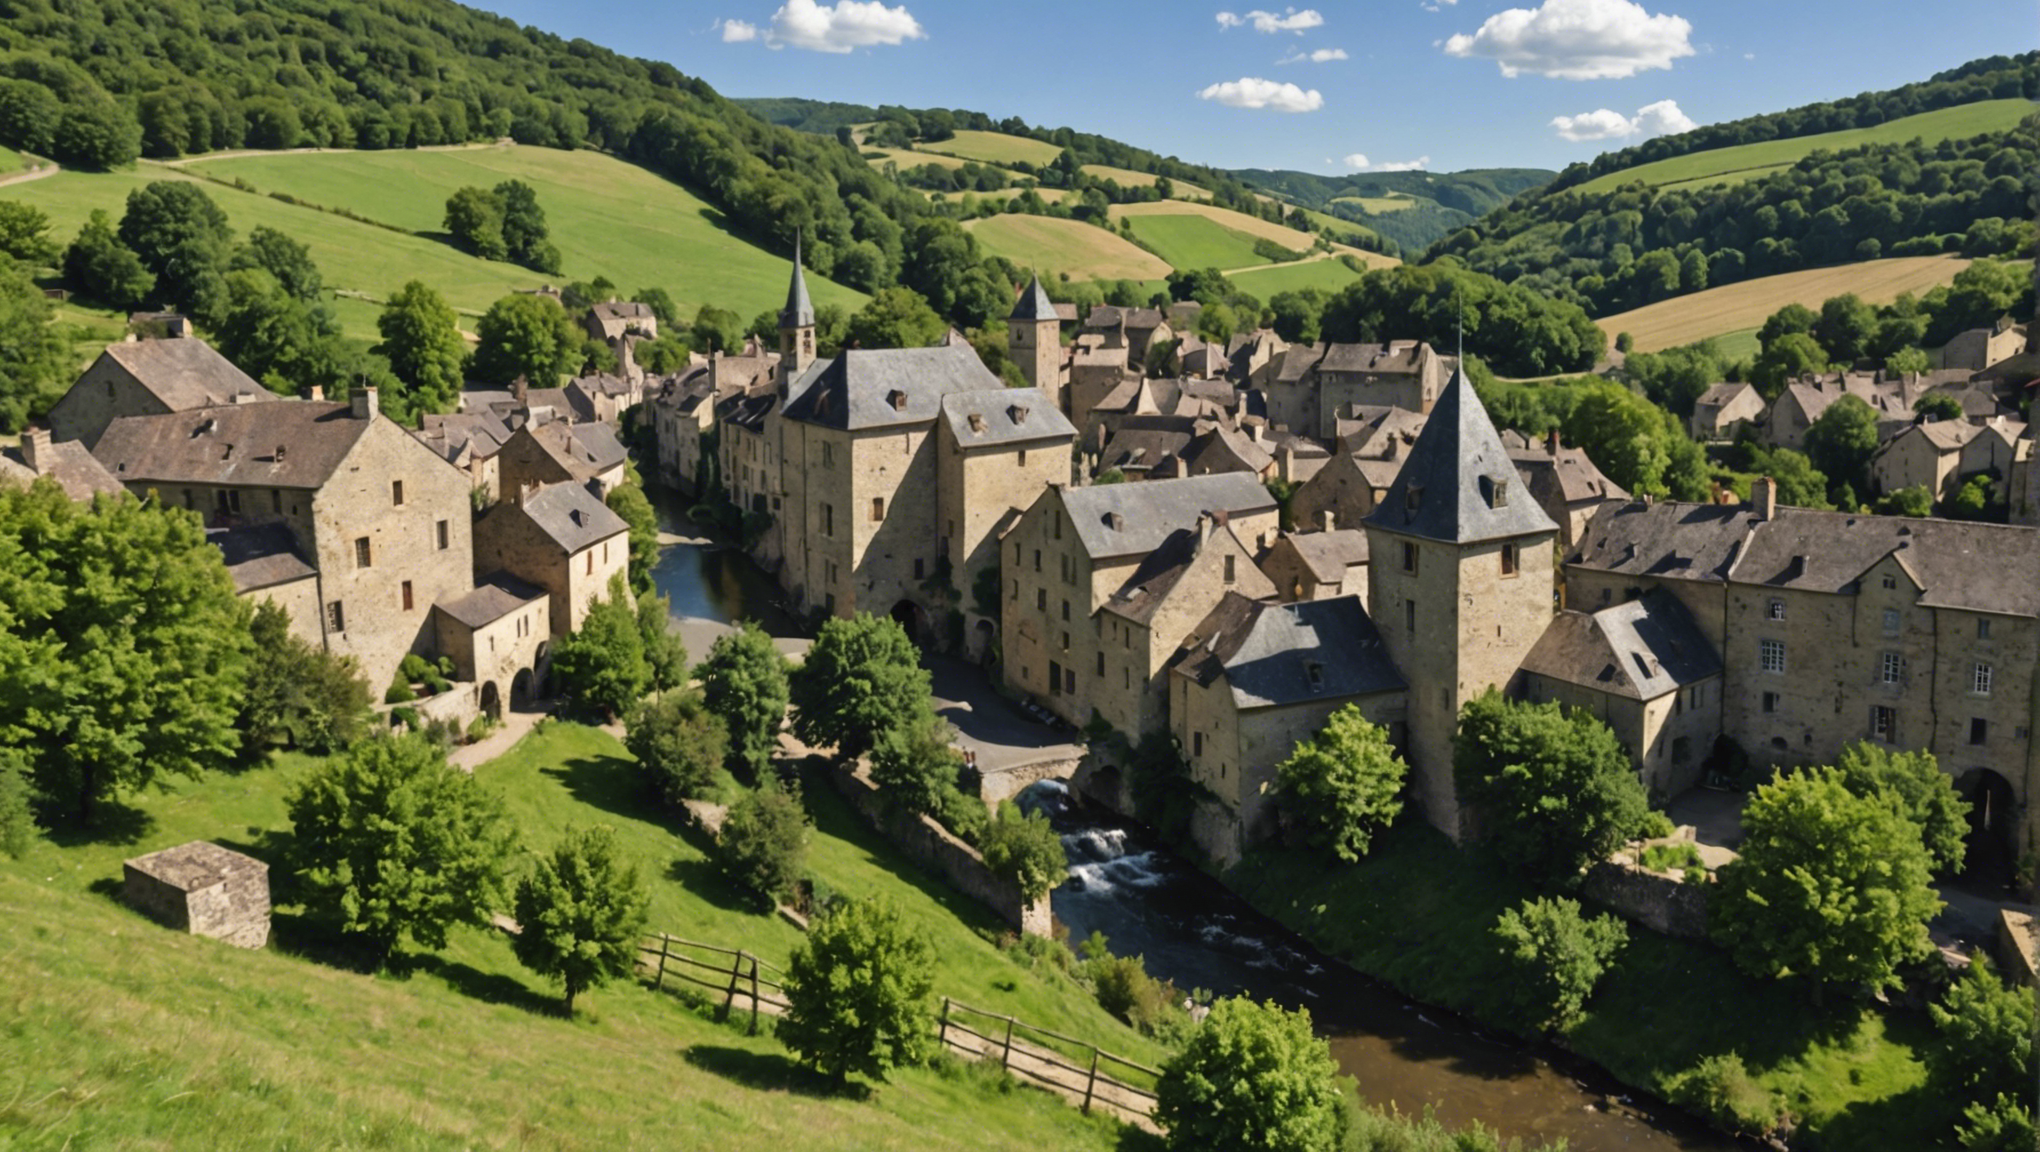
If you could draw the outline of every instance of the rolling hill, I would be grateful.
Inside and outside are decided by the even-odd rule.
[[[1177,267],[1243,268],[1271,263],[1253,252],[1253,241],[1264,238],[1292,250],[1308,247],[1311,235],[1276,223],[1209,204],[1173,200],[1113,206],[1111,214],[1114,219],[1127,218],[1142,242],[1167,245],[1176,253],[1169,260]],[[1333,245],[1335,254],[1354,255],[1372,267],[1390,267],[1400,262],[1396,258],[1343,245]]]
[[[1795,302],[1817,311],[1825,299],[1851,292],[1870,304],[1889,304],[1904,292],[1919,295],[1949,282],[1972,262],[1952,255],[1887,259],[1773,275],[1695,293],[1596,320],[1610,339],[1625,331],[1632,336],[1636,351],[1651,352],[1757,328],[1778,309]]]
[[[1017,214],[1006,214],[967,222],[965,226],[986,250],[1049,277],[1062,272],[1074,280],[1085,279],[1155,281],[1164,279],[1173,270],[1169,262],[1096,225],[1077,220]]]

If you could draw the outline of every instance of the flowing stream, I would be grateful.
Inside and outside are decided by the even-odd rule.
[[[1429,1105],[1443,1123],[1456,1127],[1479,1121],[1528,1146],[1564,1139],[1572,1152],[1726,1152],[1743,1147],[1659,1102],[1637,1099],[1605,1075],[1505,1036],[1488,1034],[1445,1012],[1415,1004],[1385,986],[1361,977],[1254,910],[1217,882],[1143,839],[1140,829],[1072,804],[1060,781],[1044,781],[1025,792],[1021,802],[1049,813],[1064,842],[1071,878],[1052,895],[1053,910],[1075,941],[1102,931],[1116,954],[1142,954],[1149,972],[1182,988],[1222,995],[1246,994],[1308,1009],[1343,1071],[1356,1078],[1368,1100],[1418,1115]],[[728,623],[752,619],[777,636],[797,634],[778,588],[741,550],[710,544],[680,543],[665,547],[653,577],[677,618]],[[663,528],[690,537],[699,533],[685,518],[682,497],[653,491]]]

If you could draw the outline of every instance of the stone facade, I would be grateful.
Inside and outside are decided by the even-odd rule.
[[[170,927],[196,935],[219,939],[238,947],[260,949],[267,943],[271,907],[266,862],[202,841],[196,841],[124,861],[123,897],[129,905]]]
[[[476,684],[478,711],[500,721],[510,708],[525,706],[540,693],[552,634],[549,593],[500,573],[484,581],[468,596],[435,606],[434,617],[439,652],[454,661],[456,680]]]
[[[132,341],[107,347],[45,416],[55,441],[79,440],[93,448],[108,425],[119,417],[169,414],[213,406],[273,401],[278,398],[202,341],[194,339]]]
[[[593,599],[607,596],[612,577],[626,575],[629,554],[628,525],[586,490],[570,483],[541,489],[528,488],[491,508],[474,523],[473,567],[482,575],[504,571],[548,593],[549,632],[557,637],[578,630]]]

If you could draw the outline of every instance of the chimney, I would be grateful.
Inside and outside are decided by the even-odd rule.
[[[368,385],[356,389],[351,396],[351,413],[354,418],[369,421],[375,420],[379,411],[379,390],[376,386]]]
[[[511,390],[517,406],[521,408],[528,406],[528,379],[520,374],[512,383]]]
[[[1400,452],[1400,437],[1392,434],[1387,439],[1385,454],[1382,459],[1393,461],[1399,458]]]
[[[708,358],[708,381],[710,385],[712,396],[719,390],[719,362],[721,355],[719,351],[712,349]],[[715,401],[711,400],[711,404]]]
[[[273,461],[277,463],[283,462],[286,458],[287,446],[279,444],[275,447],[273,455]]]
[[[39,459],[52,466],[55,462],[49,455],[51,440],[51,432],[45,428],[30,428],[25,431],[20,442],[20,451],[24,462],[31,471],[41,472],[42,468]]]
[[[1330,508],[1319,511],[1320,530],[1327,532],[1335,531],[1336,523],[1336,512]]]
[[[300,390],[301,399],[311,402],[322,402],[324,398],[323,386],[313,384],[303,386]]]
[[[515,505],[520,508],[527,506],[529,500],[537,494],[540,486],[537,482],[526,481],[520,484],[514,500]]]
[[[1199,514],[1196,526],[1197,539],[1195,543],[1197,552],[1201,552],[1204,546],[1208,543],[1214,524],[1214,515],[1209,512],[1203,512]]]
[[[1558,430],[1554,428],[1547,433],[1545,444],[1548,455],[1555,458],[1560,454],[1561,442]]]
[[[1752,481],[1750,502],[1759,520],[1769,521],[1775,518],[1777,503],[1777,487],[1775,481],[1766,475]]]

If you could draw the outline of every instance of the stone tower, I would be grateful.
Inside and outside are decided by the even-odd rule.
[[[778,387],[782,397],[787,396],[792,382],[816,359],[815,338],[815,314],[805,281],[801,258],[800,240],[797,236],[790,283],[786,303],[779,315],[780,359],[778,366]]]
[[[1461,815],[1453,783],[1452,757],[1457,715],[1463,705],[1492,686],[1504,689],[1554,616],[1556,526],[1524,489],[1487,413],[1464,374],[1455,370],[1390,490],[1363,523],[1369,542],[1369,608],[1387,648],[1409,685],[1405,752],[1426,818],[1456,840],[1461,834]]]
[[[1059,334],[1059,318],[1037,275],[1019,298],[1009,318],[1008,356],[1021,370],[1030,386],[1040,389],[1059,411],[1064,410],[1061,374],[1062,353]]]

